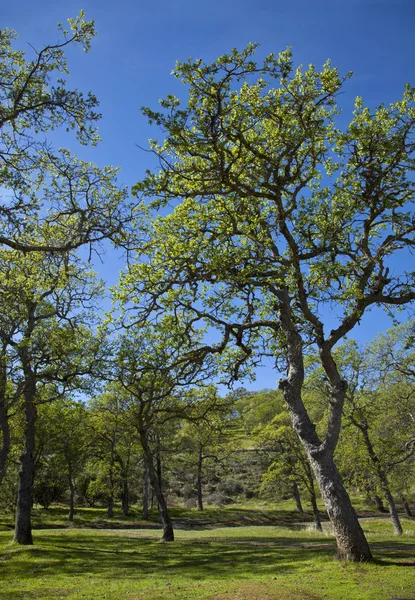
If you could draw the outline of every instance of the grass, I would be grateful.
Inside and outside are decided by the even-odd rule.
[[[389,600],[393,598],[415,599],[415,519],[403,519],[405,534],[397,539],[387,518],[364,519],[362,523],[376,560],[374,564],[345,564],[334,559],[335,544],[327,523],[323,533],[316,533],[309,523],[298,524],[299,516],[284,505],[281,510],[267,510],[263,507],[231,507],[224,509],[210,509],[201,517],[196,511],[172,510],[177,524],[175,543],[161,545],[159,526],[151,521],[145,529],[135,513],[127,519],[116,519],[106,528],[105,513],[99,509],[85,509],[78,512],[77,522],[72,527],[64,527],[63,509],[57,507],[49,511],[35,510],[35,546],[21,547],[11,543],[10,518],[0,520],[0,600],[90,600],[94,599],[129,600],[285,600]]]

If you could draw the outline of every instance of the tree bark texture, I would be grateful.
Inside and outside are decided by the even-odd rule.
[[[322,364],[332,389],[332,399],[325,440],[322,442],[316,432],[315,425],[311,420],[302,399],[302,389],[304,381],[303,341],[292,319],[290,300],[287,290],[281,289],[279,293],[280,325],[287,341],[288,376],[280,382],[279,386],[282,391],[290,413],[293,426],[303,444],[320,488],[322,498],[335,533],[339,558],[358,562],[373,560],[370,549],[348,495],[345,489],[333,459],[334,452],[340,431],[342,410],[344,402],[346,387],[339,374],[330,352],[330,347],[319,348]]]
[[[353,561],[364,562],[373,560],[370,549],[351,502],[332,457],[328,455],[324,454],[310,457],[310,462],[314,471],[328,515],[333,526],[338,548],[338,554],[340,558]]]

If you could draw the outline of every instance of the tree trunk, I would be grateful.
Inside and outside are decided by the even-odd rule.
[[[0,397],[0,426],[2,434],[2,444],[0,452],[0,486],[6,473],[7,460],[10,450],[10,446],[11,440],[9,420],[7,412],[6,400],[4,396]]]
[[[382,499],[377,495],[375,493],[374,497],[374,501],[376,509],[378,512],[385,513],[387,512],[387,509],[384,507]]]
[[[129,512],[129,493],[128,480],[126,475],[123,480],[122,499],[122,511],[124,516],[128,516]]]
[[[322,531],[322,525],[321,523],[319,510],[317,505],[316,496],[314,490],[310,493],[310,497],[315,523],[315,527],[317,531]]]
[[[31,369],[24,365],[25,375],[24,399],[25,407],[25,421],[24,448],[20,460],[17,506],[14,536],[14,541],[23,545],[29,545],[33,544],[31,521],[31,514],[33,502],[33,486],[35,471],[35,427],[37,416],[37,410],[35,405],[36,383],[35,376]]]
[[[114,501],[113,495],[112,494],[108,496],[107,501],[107,515],[108,519],[112,519],[114,515],[113,509]]]
[[[148,520],[149,516],[149,487],[148,474],[148,470],[147,466],[144,467],[143,476],[143,496],[142,513],[142,517],[144,520]]]
[[[296,504],[296,508],[299,513],[304,513],[303,506],[302,508],[301,498],[299,492],[298,486],[296,481],[293,481],[292,486],[293,497],[294,497]]]
[[[395,502],[391,492],[390,492],[389,487],[385,492],[386,499],[388,503],[390,515],[395,532],[398,535],[402,535],[403,531],[397,511]]]
[[[339,557],[343,559],[359,562],[373,561],[370,549],[351,502],[337,469],[332,456],[328,453],[321,452],[309,456],[310,462],[319,485],[322,497],[336,537]]]
[[[75,488],[72,476],[72,472],[70,469],[68,475],[68,480],[70,492],[69,501],[69,510],[68,519],[69,521],[73,521],[74,517],[75,501],[74,503],[75,492]]]
[[[198,508],[199,512],[204,510],[203,503],[202,480],[202,476],[203,458],[202,448],[200,448],[199,451],[197,471],[197,496]]]
[[[149,445],[147,437],[147,433],[144,427],[140,427],[140,438],[148,469],[149,478],[158,503],[159,511],[163,529],[162,541],[167,542],[174,541],[174,534],[172,522],[168,510],[167,504],[161,486],[161,477],[159,457],[156,458],[157,464],[157,468],[154,464],[154,457]]]
[[[413,516],[408,502],[404,496],[402,495],[401,494],[401,499],[405,513],[408,517],[412,517]]]
[[[2,442],[0,454],[0,486],[6,473],[7,461],[10,449],[11,438],[8,411],[7,388],[7,377],[5,347],[3,347],[3,351],[0,357],[0,426],[2,434]]]
[[[403,535],[403,530],[399,518],[393,496],[390,490],[387,476],[373,447],[369,434],[369,428],[367,423],[359,424],[355,421],[352,422],[359,428],[363,435],[364,442],[371,460],[376,469],[385,497],[388,503],[389,511],[393,526],[397,535]]]
[[[321,494],[334,529],[340,558],[359,562],[373,560],[368,544],[334,462],[333,455],[339,438],[342,414],[347,386],[341,377],[331,354],[332,341],[324,341],[324,334],[322,325],[315,316],[311,316],[318,335],[319,351],[321,362],[331,387],[332,395],[326,435],[324,443],[317,434],[315,425],[311,420],[302,399],[302,393],[305,373],[303,351],[303,340],[299,332],[292,312],[291,299],[286,286],[275,289],[278,300],[279,326],[285,337],[288,363],[287,377],[278,382],[289,410],[293,426],[303,444],[320,488]]]

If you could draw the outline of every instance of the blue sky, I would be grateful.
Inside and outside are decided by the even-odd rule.
[[[398,100],[407,81],[415,84],[415,0],[258,0],[254,3],[243,0],[211,0],[207,2],[184,0],[160,0],[151,4],[132,0],[113,2],[106,0],[39,0],[35,3],[24,0],[6,1],[0,3],[0,26],[14,28],[20,35],[19,46],[30,51],[28,42],[38,48],[59,38],[57,23],[77,14],[81,8],[95,21],[98,34],[93,42],[90,54],[86,55],[79,49],[70,52],[71,86],[93,91],[100,99],[103,118],[99,128],[104,142],[96,149],[80,149],[80,155],[101,164],[110,163],[123,166],[119,181],[129,186],[141,178],[145,169],[152,166],[150,156],[140,151],[136,145],[145,146],[149,137],[157,137],[156,131],[149,129],[138,108],[143,105],[155,107],[159,98],[173,92],[182,97],[184,91],[170,74],[176,59],[199,58],[210,61],[234,47],[242,48],[250,41],[260,43],[260,56],[292,46],[296,63],[321,65],[329,57],[342,73],[354,71],[354,77],[347,84],[342,102],[345,107],[351,107],[354,97],[359,94],[371,105]],[[355,335],[359,340],[369,339],[389,324],[382,314],[375,310],[365,318]],[[116,280],[123,261],[110,251],[104,259],[106,264],[98,270],[113,284]],[[265,369],[254,387],[275,386],[275,376]],[[62,137],[62,145],[69,141]]]

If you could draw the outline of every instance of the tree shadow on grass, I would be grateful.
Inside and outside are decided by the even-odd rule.
[[[80,577],[86,576],[107,577],[113,572],[125,579],[136,580],[146,576],[173,578],[184,574],[189,579],[248,579],[254,576],[289,573],[297,570],[318,553],[320,560],[322,555],[333,556],[333,547],[313,549],[296,546],[283,546],[275,544],[260,544],[254,545],[235,540],[217,541],[178,541],[173,544],[161,544],[156,541],[140,538],[116,538],[106,535],[96,535],[92,538],[81,538],[77,536],[51,536],[47,534],[42,536],[39,546],[28,549],[21,557],[19,551],[15,552],[12,559],[1,564],[0,577],[11,577],[18,574],[19,580],[31,580],[41,574],[42,578],[56,574]],[[292,543],[292,538],[285,541]],[[30,561],[26,553],[30,553]]]

